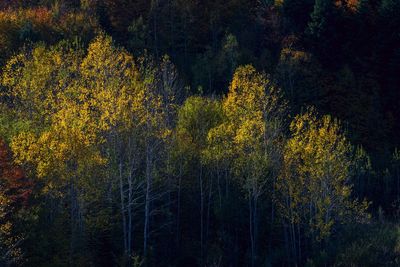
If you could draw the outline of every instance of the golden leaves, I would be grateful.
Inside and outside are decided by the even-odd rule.
[[[270,180],[270,174],[273,168],[274,157],[279,157],[274,153],[278,153],[279,145],[278,143],[282,141],[280,129],[273,126],[276,120],[281,120],[284,113],[286,103],[282,99],[279,90],[274,87],[265,74],[257,72],[254,67],[247,65],[238,68],[234,74],[229,90],[228,94],[222,103],[224,115],[224,121],[219,125],[210,130],[208,134],[208,153],[209,161],[213,159],[218,162],[231,165],[237,177],[244,179],[243,184],[243,188],[249,189],[252,193],[255,196],[261,193],[264,187]]]
[[[87,54],[84,58],[81,51],[72,49],[62,44],[50,48],[40,45],[36,47],[29,53],[22,53],[14,57],[8,62],[4,72],[2,82],[7,88],[7,94],[15,103],[20,112],[41,126],[37,134],[23,132],[13,138],[12,146],[17,162],[35,165],[38,177],[54,176],[56,174],[61,178],[69,178],[71,172],[79,172],[107,163],[102,151],[102,147],[111,132],[141,131],[145,135],[164,139],[171,135],[171,131],[164,126],[165,115],[163,99],[148,81],[155,80],[151,77],[145,77],[145,73],[140,73],[131,55],[123,49],[114,46],[111,38],[102,34],[95,38],[89,47]]]
[[[322,239],[330,235],[333,225],[338,221],[345,220],[344,213],[362,213],[366,210],[363,205],[350,201],[351,187],[349,180],[353,164],[351,155],[352,147],[341,130],[340,123],[329,116],[318,117],[314,108],[309,108],[306,113],[296,116],[290,126],[292,136],[287,142],[284,155],[284,168],[278,184],[279,189],[289,195],[291,200],[290,207],[300,214],[295,216],[305,216],[313,230],[317,232],[317,238]]]

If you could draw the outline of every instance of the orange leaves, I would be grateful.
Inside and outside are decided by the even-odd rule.
[[[350,11],[355,12],[357,9],[360,3],[360,0],[336,0],[335,3],[335,4],[337,7],[341,7],[348,8]]]

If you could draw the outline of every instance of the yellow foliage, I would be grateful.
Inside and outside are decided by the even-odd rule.
[[[271,171],[274,167],[272,163],[275,151],[273,151],[272,144],[278,149],[279,145],[277,143],[278,137],[281,135],[279,127],[274,127],[274,120],[281,120],[284,113],[286,103],[282,99],[279,90],[273,86],[265,74],[259,73],[252,66],[248,65],[238,68],[234,74],[228,93],[222,104],[223,109],[226,119],[222,124],[210,130],[208,137],[209,147],[208,155],[213,156],[215,161],[231,162],[237,176],[244,180],[244,188],[250,189],[252,195],[256,195],[260,194],[270,178]]]
[[[11,146],[17,162],[21,164],[29,164],[34,165],[37,177],[51,177],[67,180],[74,176],[78,177],[107,164],[107,156],[103,151],[110,135],[139,132],[144,137],[166,139],[172,131],[165,127],[165,115],[163,99],[154,88],[152,77],[145,77],[136,66],[132,56],[123,49],[114,46],[111,38],[102,34],[95,38],[90,45],[86,57],[79,51],[74,51],[66,46],[59,46],[48,48],[39,45],[29,53],[22,53],[14,57],[8,62],[2,77],[3,84],[7,88],[6,93],[16,104],[20,112],[44,127],[36,133],[23,132],[13,138]]]
[[[309,223],[312,228],[317,234],[317,238],[322,239],[330,235],[332,228],[336,222],[346,220],[346,214],[353,213],[362,214],[365,210],[365,205],[350,201],[351,187],[349,180],[351,176],[352,160],[351,156],[352,148],[341,130],[339,122],[329,116],[324,116],[318,120],[315,110],[311,108],[306,113],[296,116],[290,126],[292,137],[287,142],[284,154],[284,168],[278,184],[278,188],[284,197],[289,196],[290,200],[289,206],[283,208],[292,212],[286,214],[289,220],[298,223],[301,218]]]

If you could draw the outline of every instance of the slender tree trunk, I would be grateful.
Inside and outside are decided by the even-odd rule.
[[[229,189],[228,184],[229,186],[228,174],[228,170],[229,169],[225,168],[225,195],[227,199],[229,196]]]
[[[148,243],[150,212],[150,203],[151,199],[150,198],[152,184],[151,163],[152,159],[151,158],[149,145],[147,145],[146,152],[146,183],[145,204],[144,219],[143,248],[143,252],[145,259],[147,255]]]
[[[202,166],[200,166],[199,178],[200,196],[200,239],[201,265],[203,265],[203,253],[204,239],[203,241],[204,226],[203,221],[204,223],[204,200],[203,183]]]
[[[301,242],[301,237],[300,224],[297,224],[298,240],[298,254],[299,262],[301,262],[302,257]]]
[[[182,171],[182,167],[180,164],[180,168],[178,182],[178,187],[177,212],[177,216],[176,237],[176,241],[178,250],[179,252],[180,246],[180,225],[181,207],[181,187]]]
[[[217,178],[217,188],[218,192],[219,206],[220,211],[222,214],[222,191],[221,186],[220,171],[217,165],[217,172],[216,170]],[[224,219],[221,215],[219,223],[221,231],[222,239],[223,240],[225,240],[225,224]]]
[[[292,249],[294,257],[294,261],[296,267],[297,265],[298,260],[296,244],[297,243],[296,240],[296,235],[295,226],[293,222],[291,224],[292,241]]]
[[[218,166],[217,167],[217,172],[216,170],[217,176],[217,183],[218,191],[219,205],[220,210],[222,207],[222,195],[220,176],[220,172]]]
[[[258,202],[258,198],[259,197],[255,196],[253,202],[253,210],[254,208],[253,215],[253,224],[254,224],[253,228],[254,234],[253,232],[254,238],[253,237],[254,246],[254,260],[256,264],[257,262],[258,252],[257,248],[258,234],[258,206],[257,208]]]
[[[254,239],[254,226],[253,221],[254,219],[252,197],[252,195],[249,191],[249,198],[248,202],[249,208],[249,230],[250,236],[251,254],[251,266],[254,267],[255,261],[254,263],[255,258],[255,254]]]
[[[124,198],[124,192],[122,174],[122,164],[120,161],[119,166],[119,174],[120,194],[120,200],[121,210],[122,222],[123,236],[124,254],[125,258],[128,254],[127,234],[126,219],[125,210],[126,210]]]
[[[128,206],[127,204],[128,211],[127,209],[128,215],[128,228],[127,235],[128,233],[127,240],[127,245],[129,260],[128,260],[130,263],[130,257],[132,253],[132,227],[133,215],[132,211],[133,205],[132,201],[133,195],[133,187],[132,174],[130,171],[128,178]]]
[[[70,247],[69,264],[74,267],[74,255],[77,249],[77,244],[79,245],[78,237],[82,237],[83,227],[83,215],[81,210],[79,201],[78,196],[78,192],[76,186],[76,182],[77,176],[75,175],[76,171],[75,166],[71,172],[75,174],[71,175],[70,182],[70,228],[71,232],[70,241]]]
[[[75,247],[75,235],[74,216],[74,184],[74,179],[71,175],[70,188],[70,232],[71,230],[70,239],[70,243],[69,260],[69,264],[70,266],[74,266],[73,258]]]
[[[289,240],[288,233],[288,226],[286,222],[282,223],[284,239],[285,241],[285,247],[286,253],[287,265],[290,266],[291,262],[291,256]]]
[[[210,184],[208,198],[207,216],[206,226],[205,243],[205,256],[207,259],[207,248],[209,232],[210,218],[211,205],[212,195],[212,190],[213,184],[211,179]]]

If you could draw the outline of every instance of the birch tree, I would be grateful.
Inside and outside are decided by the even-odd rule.
[[[240,181],[248,201],[249,216],[250,260],[252,266],[257,265],[258,213],[258,203],[263,194],[271,187],[279,169],[281,156],[280,149],[283,138],[282,121],[286,103],[282,99],[279,89],[270,82],[265,74],[259,73],[251,66],[242,66],[237,69],[233,77],[227,97],[223,100],[223,110],[226,117],[226,121],[209,132],[210,150],[217,150],[222,143],[227,156],[231,158],[234,176]]]
[[[284,168],[277,185],[279,191],[282,195],[283,216],[287,219],[292,252],[295,262],[299,262],[302,258],[302,236],[304,232],[315,241],[326,240],[332,234],[339,223],[347,222],[351,219],[358,221],[365,221],[368,217],[365,211],[369,203],[351,199],[352,185],[351,181],[353,164],[352,147],[340,128],[339,122],[329,116],[318,118],[315,110],[311,108],[306,113],[296,116],[290,126],[292,136],[286,143],[284,154]]]

